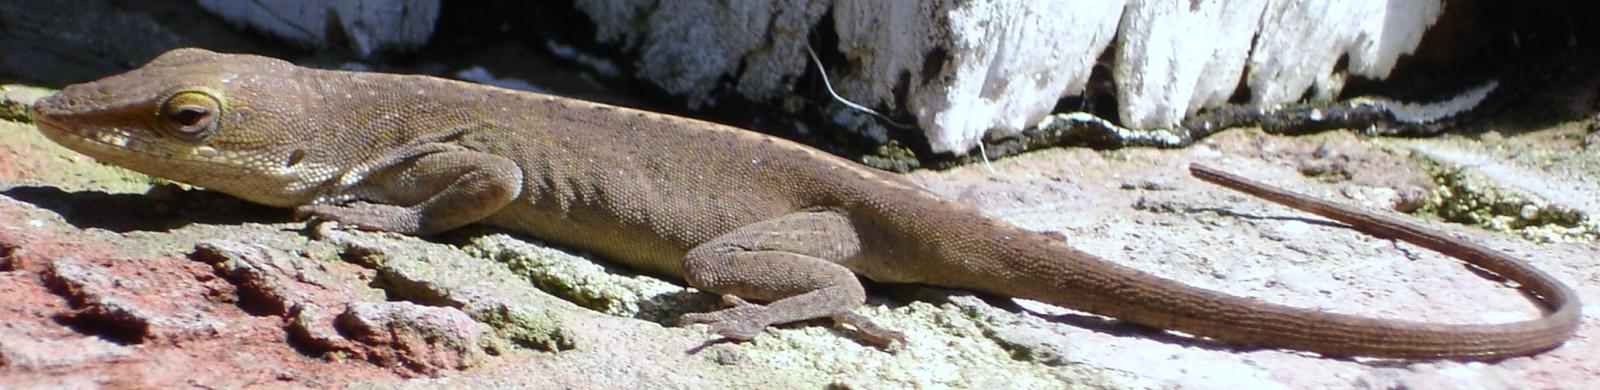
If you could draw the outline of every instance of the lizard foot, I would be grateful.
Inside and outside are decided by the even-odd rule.
[[[353,226],[359,230],[410,233],[416,231],[415,218],[407,218],[413,214],[407,208],[391,205],[362,202],[357,202],[349,205],[328,205],[324,204],[299,206],[294,209],[294,219],[301,220],[314,217],[320,220],[338,222],[343,225]]]
[[[710,324],[712,333],[735,340],[747,341],[753,339],[771,323],[767,308],[761,305],[750,303],[736,296],[729,294],[722,295],[724,304],[731,307],[722,310],[705,313],[689,313],[680,317],[680,324]]]
[[[762,305],[750,303],[734,295],[722,295],[723,301],[729,308],[713,312],[684,314],[680,319],[680,324],[710,324],[712,333],[735,340],[746,341],[753,339],[773,322],[768,308]],[[903,333],[879,326],[866,317],[849,311],[829,316],[838,324],[848,325],[856,329],[858,336],[868,343],[880,347],[889,348],[895,341],[905,345],[906,337]]]
[[[904,333],[884,328],[876,324],[866,317],[852,312],[845,312],[832,316],[836,323],[850,325],[856,329],[859,337],[868,342],[879,347],[888,348],[895,342],[906,345],[906,337]]]

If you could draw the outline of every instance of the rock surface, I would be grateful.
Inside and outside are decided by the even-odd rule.
[[[291,221],[288,211],[252,206],[216,193],[174,186],[94,162],[46,142],[28,123],[0,119],[0,168],[0,199],[0,334],[0,385],[7,387],[358,387],[363,388],[490,387],[933,387],[1298,388],[1335,387],[1592,387],[1600,385],[1600,307],[1600,263],[1591,202],[1600,172],[1600,155],[1582,145],[1593,121],[1505,135],[1402,140],[1361,138],[1344,131],[1297,138],[1273,136],[1247,129],[1233,130],[1185,150],[1047,150],[976,167],[906,175],[911,181],[1029,229],[1060,234],[1085,251],[1186,283],[1280,303],[1369,316],[1445,322],[1500,322],[1538,315],[1522,296],[1436,253],[1359,233],[1183,176],[1185,163],[1200,161],[1318,196],[1378,209],[1413,203],[1425,214],[1452,204],[1513,204],[1519,206],[1464,208],[1498,232],[1439,221],[1432,213],[1415,216],[1424,223],[1519,255],[1577,288],[1588,309],[1578,336],[1554,351],[1492,363],[1348,361],[1278,350],[1242,350],[1140,328],[1037,303],[978,297],[955,290],[874,284],[862,314],[908,335],[910,343],[893,352],[872,348],[824,322],[778,327],[747,343],[719,343],[700,327],[673,327],[677,314],[715,309],[715,296],[503,232],[474,227],[428,239],[345,231]],[[1,100],[26,101],[46,92],[6,85]],[[1569,204],[1578,220],[1541,217]]]

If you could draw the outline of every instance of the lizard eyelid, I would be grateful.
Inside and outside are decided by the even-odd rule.
[[[214,134],[217,126],[217,115],[221,107],[217,98],[210,94],[198,91],[190,91],[176,94],[169,98],[161,107],[159,115],[168,122],[168,126],[164,126],[171,135],[184,140],[193,142],[202,141]]]

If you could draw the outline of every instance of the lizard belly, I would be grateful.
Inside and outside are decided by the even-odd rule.
[[[508,207],[484,220],[487,224],[526,234],[540,240],[566,247],[590,252],[608,261],[613,261],[635,269],[680,280],[683,275],[682,259],[687,250],[686,244],[669,239],[646,226],[626,224],[588,210],[577,210],[564,213],[530,207],[523,204]]]

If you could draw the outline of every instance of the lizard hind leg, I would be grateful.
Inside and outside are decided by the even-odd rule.
[[[864,289],[851,270],[837,262],[859,255],[861,244],[860,239],[850,221],[840,213],[829,211],[794,213],[744,226],[694,248],[685,257],[686,280],[696,288],[722,294],[729,308],[715,312],[686,314],[680,319],[683,324],[709,323],[713,333],[736,340],[751,340],[768,326],[818,318],[831,318],[837,322],[853,326],[865,341],[882,346],[905,339],[903,334],[880,327],[852,311],[866,301]],[[749,303],[745,299],[770,302],[765,305]]]

